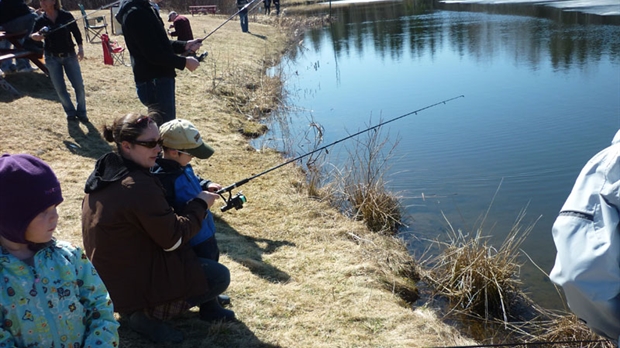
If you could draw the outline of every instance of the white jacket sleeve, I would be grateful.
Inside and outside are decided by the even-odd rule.
[[[618,132],[612,145],[595,155],[581,171],[570,194],[553,226],[552,233],[557,252],[555,264],[550,274],[550,279],[563,288],[570,309],[594,331],[613,340],[619,340],[620,334],[620,160],[620,132]]]

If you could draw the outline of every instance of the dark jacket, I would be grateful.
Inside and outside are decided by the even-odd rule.
[[[2,0],[0,3],[0,25],[11,21],[17,18],[30,14],[31,12],[29,8],[23,0]]]
[[[193,35],[189,19],[181,15],[177,15],[173,22],[174,27],[175,31],[170,33],[171,36],[176,36],[180,40],[186,41],[193,40]]]
[[[183,212],[188,202],[202,191],[206,191],[210,182],[197,176],[194,172],[190,164],[184,167],[174,160],[159,158],[156,164],[152,169],[152,173],[159,179],[164,188],[167,201],[177,212]],[[215,225],[211,212],[208,210],[201,229],[199,233],[191,239],[190,245],[194,246],[213,237],[215,233]]]
[[[187,243],[200,229],[207,207],[204,201],[196,199],[188,203],[183,215],[177,215],[166,201],[161,183],[148,170],[114,153],[109,153],[98,159],[95,169],[86,182],[85,195],[82,205],[82,231],[85,250],[107,287],[117,312],[130,312],[204,294],[208,289],[207,281],[196,256]]]
[[[36,32],[46,26],[50,29],[51,33],[45,37],[44,46],[45,53],[52,53],[56,54],[61,53],[75,53],[74,45],[75,45],[71,37],[72,33],[77,44],[82,45],[83,41],[82,36],[76,21],[71,13],[61,9],[60,8],[56,21],[52,22],[45,14],[37,18],[33,31]],[[67,23],[71,23],[71,24],[56,30],[55,29]]]
[[[121,23],[126,44],[131,56],[132,66],[134,77],[136,83],[150,81],[157,78],[172,78],[176,76],[175,68],[181,70],[185,69],[186,58],[176,55],[185,52],[186,41],[169,41],[163,22],[154,9],[147,0],[131,0],[122,4],[115,18]]]

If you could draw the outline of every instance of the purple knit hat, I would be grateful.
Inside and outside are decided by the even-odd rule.
[[[0,236],[13,242],[26,244],[30,243],[25,239],[25,233],[29,224],[37,215],[53,205],[57,205],[63,201],[60,184],[52,169],[43,161],[33,156],[25,154],[10,155],[6,153],[0,157]]]

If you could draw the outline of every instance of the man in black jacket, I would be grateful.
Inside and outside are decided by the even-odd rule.
[[[176,118],[175,95],[175,69],[194,71],[200,64],[196,58],[190,56],[185,57],[178,54],[190,51],[194,52],[200,48],[201,44],[200,40],[183,41],[169,40],[163,22],[148,0],[129,0],[122,3],[116,18],[121,24],[127,47],[130,53],[137,93],[140,100],[148,109],[149,113],[156,112],[160,117],[155,117],[159,125]]]

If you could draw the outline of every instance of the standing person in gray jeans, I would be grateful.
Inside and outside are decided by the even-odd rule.
[[[68,121],[77,121],[88,122],[86,107],[85,89],[79,62],[84,56],[82,36],[77,24],[71,13],[61,9],[60,0],[40,0],[40,4],[44,12],[37,20],[33,29],[37,31],[30,36],[35,41],[45,41],[44,48],[45,60],[53,86],[56,91],[65,112]],[[73,104],[65,83],[65,74],[71,83],[76,96],[76,105]],[[76,55],[71,34],[77,43],[78,51]],[[49,28],[49,34],[38,32],[45,27]]]

